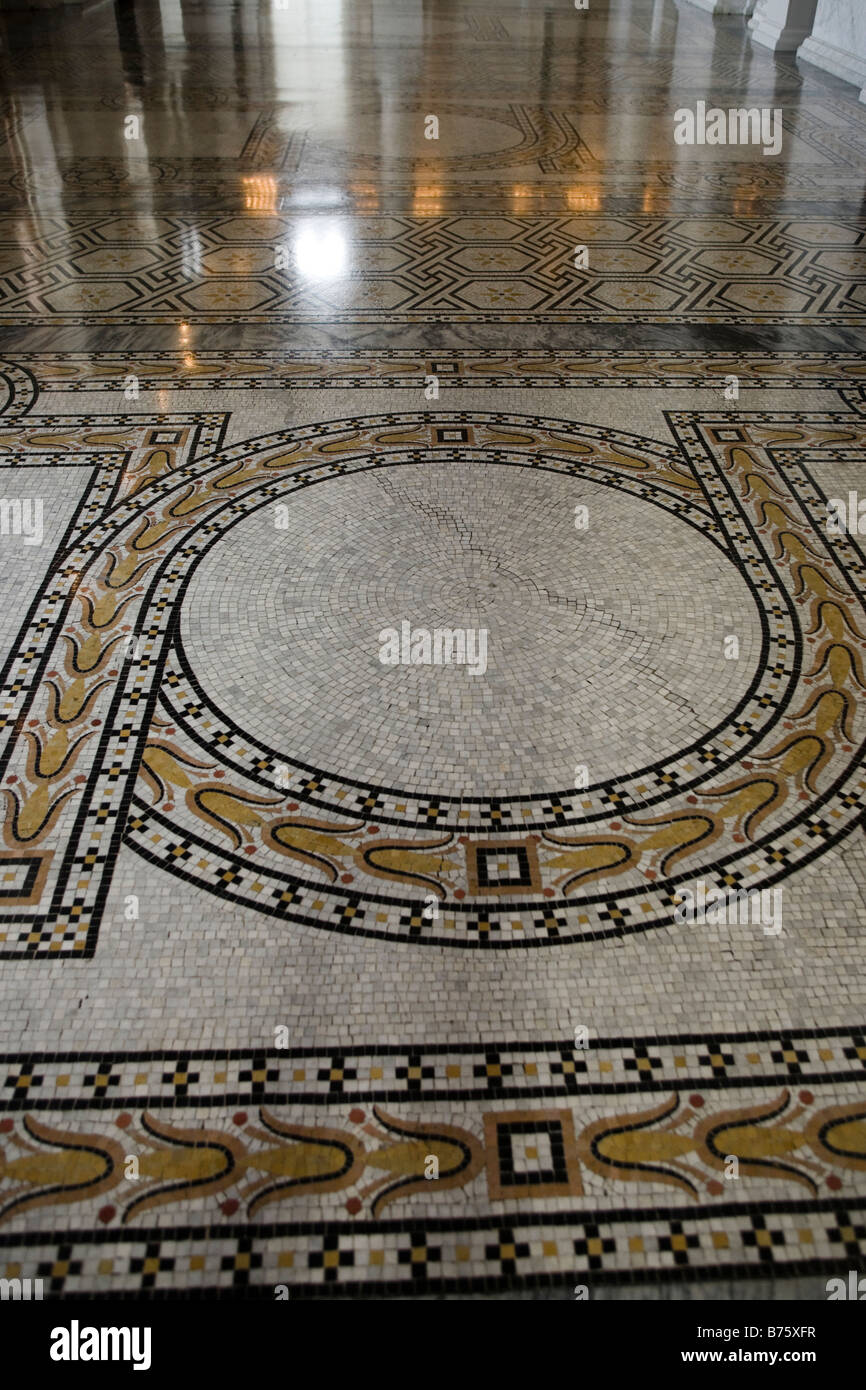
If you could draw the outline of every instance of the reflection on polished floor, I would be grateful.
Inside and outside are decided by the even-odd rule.
[[[682,0],[592,0],[589,9],[512,0],[120,0],[72,10],[0,12],[0,388],[3,831],[0,900],[0,1278],[43,1277],[53,1293],[290,1297],[632,1297],[815,1298],[866,1256],[866,991],[863,972],[866,637],[857,490],[863,485],[866,111],[854,87],[753,43],[741,16],[712,17]],[[778,113],[782,150],[767,156],[759,143],[677,144],[674,112],[699,106]]]

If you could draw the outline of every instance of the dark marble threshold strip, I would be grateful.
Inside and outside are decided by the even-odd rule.
[[[194,325],[183,345],[185,350],[233,350],[243,354],[259,349],[318,350],[393,349],[426,353],[490,348],[515,351],[538,350],[599,353],[606,350],[651,351],[689,350],[724,353],[756,351],[841,352],[866,353],[866,332],[863,328],[828,325],[596,324],[577,321],[572,323],[542,324],[507,323],[405,324]],[[0,327],[0,354],[14,358],[15,351],[48,353],[120,351],[134,353],[179,348],[177,331],[169,325],[122,326],[95,324],[91,326]]]

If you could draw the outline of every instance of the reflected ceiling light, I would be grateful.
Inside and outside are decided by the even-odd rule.
[[[653,213],[666,212],[668,209],[668,195],[666,190],[652,189],[648,188],[644,190],[642,205],[642,211],[648,213]]]
[[[442,214],[443,208],[443,191],[440,185],[416,185],[413,194],[413,214],[421,216],[438,216]]]
[[[309,223],[300,229],[294,241],[294,253],[297,270],[305,279],[313,281],[325,281],[335,279],[345,275],[348,263],[348,246],[345,236],[340,228],[316,223]]]
[[[600,191],[592,189],[584,189],[577,188],[566,190],[565,198],[567,206],[573,211],[600,211],[602,203]]]
[[[355,201],[355,205],[360,211],[367,212],[377,211],[379,206],[378,188],[374,183],[349,183],[348,189]]]
[[[330,206],[335,207],[344,205],[345,199],[342,188],[322,185],[314,185],[294,191],[289,187],[286,191],[286,195],[282,201],[281,206],[288,204],[298,207],[323,207]]]
[[[244,189],[245,210],[270,211],[276,211],[277,182],[272,176],[241,176]]]
[[[184,277],[188,279],[196,279],[200,276],[202,269],[202,260],[201,245],[197,230],[192,228],[181,231],[181,266]]]

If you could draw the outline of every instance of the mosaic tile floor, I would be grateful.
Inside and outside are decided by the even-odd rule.
[[[99,6],[78,16],[0,18],[9,88],[0,154],[0,458],[4,481],[0,702],[0,1278],[41,1277],[56,1296],[435,1297],[691,1297],[824,1299],[827,1278],[862,1268],[866,1247],[866,1019],[864,557],[858,527],[828,525],[828,499],[857,497],[866,435],[862,194],[866,114],[853,89],[748,44],[740,22],[648,0],[598,0],[591,15],[520,7],[320,4],[272,13],[264,40],[252,4]],[[722,102],[770,100],[784,109],[785,155],[676,149],[668,111],[707,92]],[[422,134],[429,111],[441,122],[435,155]],[[572,267],[575,243],[588,245],[591,271]]]

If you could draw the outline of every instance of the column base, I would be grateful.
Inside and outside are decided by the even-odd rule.
[[[807,28],[780,27],[761,19],[751,21],[750,30],[752,41],[773,51],[790,52],[798,50],[811,31]]]
[[[839,48],[811,34],[799,47],[797,57],[862,88],[860,100],[866,99],[866,57]]]
[[[751,39],[756,43],[773,51],[790,52],[796,51],[811,32],[818,0],[763,0],[759,0],[758,7],[749,24]]]

